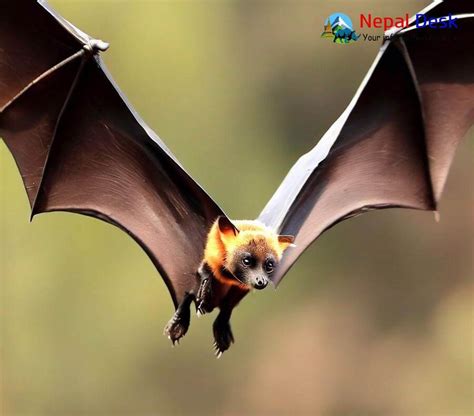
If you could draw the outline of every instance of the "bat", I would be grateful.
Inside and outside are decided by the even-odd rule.
[[[396,207],[436,211],[457,145],[474,122],[474,53],[465,45],[474,35],[474,9],[464,0],[436,1],[422,11],[426,18],[453,17],[458,29],[441,30],[428,26],[418,27],[412,17],[408,26],[389,30],[377,56],[349,105],[311,151],[297,161],[256,220],[231,220],[184,169],[164,143],[142,120],[114,82],[100,57],[109,44],[88,36],[59,15],[43,0],[18,0],[4,3],[0,17],[0,135],[13,155],[21,175],[31,208],[31,217],[44,212],[65,211],[94,217],[120,228],[132,237],[148,255],[167,285],[176,311],[164,330],[174,344],[184,336],[190,325],[190,307],[194,302],[198,315],[221,309],[213,325],[215,353],[219,356],[235,341],[229,324],[232,311],[251,289],[263,289],[270,282],[277,285],[306,248],[324,232],[339,222],[371,210]]]

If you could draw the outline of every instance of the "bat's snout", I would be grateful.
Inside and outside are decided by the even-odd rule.
[[[254,282],[253,285],[254,288],[260,290],[264,289],[268,284],[268,279],[267,279],[263,277],[257,277]]]

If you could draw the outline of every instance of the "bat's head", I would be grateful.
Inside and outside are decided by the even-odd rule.
[[[293,244],[294,237],[286,235],[279,235],[258,221],[237,221],[231,222],[224,216],[218,218],[218,226],[221,240],[225,248],[225,268],[232,273],[233,276],[245,285],[257,289],[262,289],[266,287],[271,277],[282,257],[284,250],[288,247]]]

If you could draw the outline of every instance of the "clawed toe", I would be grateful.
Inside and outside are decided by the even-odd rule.
[[[198,317],[199,317],[205,314],[206,312],[204,308],[204,303],[205,302],[201,301],[197,304],[196,311],[196,313]]]
[[[217,359],[219,359],[222,355],[224,351],[219,348],[216,343],[215,341],[213,345],[214,347],[214,353]]]
[[[234,342],[234,338],[231,329],[230,325],[228,323],[224,325],[219,325],[214,327],[214,338],[215,340],[213,345],[215,352],[216,358],[220,358],[225,351],[229,349],[230,345]]]
[[[164,330],[164,334],[172,341],[173,347],[177,343],[179,344],[180,339],[185,335],[189,326],[189,322],[187,326],[181,319],[174,317],[168,322]]]

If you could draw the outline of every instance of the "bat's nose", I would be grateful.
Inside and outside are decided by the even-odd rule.
[[[255,280],[254,287],[259,290],[263,289],[267,286],[268,282],[269,281],[265,278],[261,277],[257,277]]]

